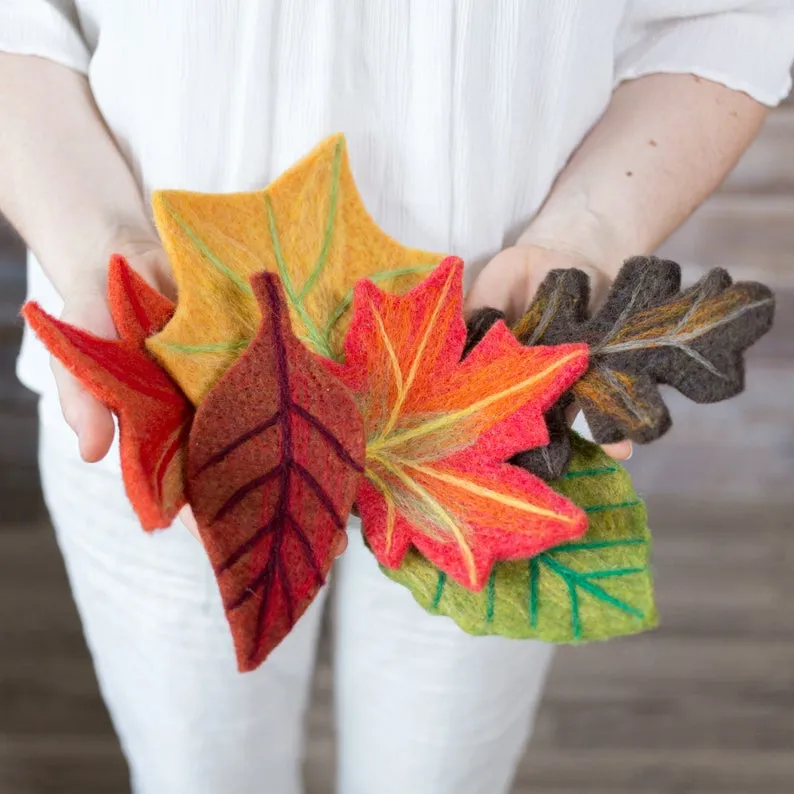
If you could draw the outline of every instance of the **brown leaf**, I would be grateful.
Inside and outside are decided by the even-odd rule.
[[[609,444],[626,438],[644,444],[661,436],[672,424],[657,384],[669,384],[699,404],[715,402],[737,395],[744,387],[743,352],[772,327],[775,300],[768,287],[754,282],[734,283],[723,269],[714,269],[692,287],[680,292],[680,268],[676,263],[652,257],[636,257],[625,262],[603,306],[590,318],[587,314],[589,288],[585,274],[575,270],[553,270],[545,280],[526,316],[513,329],[522,343],[555,345],[584,340],[591,348],[590,366],[586,374],[573,386],[572,393],[584,413],[596,442]]]

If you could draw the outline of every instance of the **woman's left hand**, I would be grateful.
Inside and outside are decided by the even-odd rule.
[[[592,301],[598,304],[609,286],[610,278],[590,261],[576,252],[527,244],[520,244],[502,251],[486,265],[476,279],[466,298],[465,309],[467,315],[484,306],[498,309],[505,312],[508,323],[515,322],[523,316],[530,304],[539,286],[551,270],[576,267],[590,275]],[[604,451],[616,460],[627,460],[632,455],[632,444],[628,440],[602,446]],[[574,410],[569,416],[571,423],[578,411]]]

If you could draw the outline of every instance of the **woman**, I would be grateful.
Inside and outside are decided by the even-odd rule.
[[[0,0],[0,153],[0,207],[29,245],[29,295],[46,309],[99,334],[113,334],[104,296],[108,254],[121,252],[155,287],[172,294],[168,265],[150,221],[148,194],[154,187],[220,192],[261,188],[332,131],[346,133],[356,182],[379,225],[406,245],[460,254],[469,266],[468,309],[487,303],[519,314],[549,268],[578,266],[605,284],[627,256],[652,251],[717,186],[755,136],[768,108],[786,96],[794,50],[794,11],[790,0],[604,0],[596,2],[325,0],[199,2],[195,0]],[[323,597],[259,670],[239,676],[211,570],[199,546],[178,528],[149,537],[140,532],[121,487],[112,416],[56,364],[51,374],[44,349],[27,333],[19,361],[19,377],[41,396],[41,466],[44,489],[102,689],[130,765],[133,789],[140,794],[298,794],[302,728]],[[508,791],[539,699],[551,649],[538,643],[469,637],[448,621],[426,616],[405,591],[386,581],[354,532],[336,569],[335,671],[340,794],[503,794]],[[609,449],[618,458],[630,454],[625,443]]]

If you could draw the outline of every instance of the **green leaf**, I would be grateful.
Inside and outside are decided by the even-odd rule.
[[[381,568],[387,576],[408,588],[421,606],[431,613],[449,616],[469,634],[496,634],[514,638],[537,638],[553,643],[574,644],[640,632],[656,626],[657,618],[648,563],[650,542],[644,503],[634,493],[628,473],[594,444],[574,435],[572,460],[567,474],[549,484],[589,513],[589,525],[586,534],[577,541],[558,546],[531,559],[496,564],[484,589],[476,594],[448,578],[412,548],[398,570]]]

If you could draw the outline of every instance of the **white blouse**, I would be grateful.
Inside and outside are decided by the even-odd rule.
[[[0,0],[0,51],[40,55],[87,74],[99,108],[144,189],[177,188],[218,192],[260,189],[332,131],[347,136],[354,176],[367,206],[383,229],[407,245],[459,254],[475,269],[523,232],[573,150],[602,113],[617,82],[654,72],[690,72],[745,92],[765,104],[775,105],[788,93],[794,50],[794,0],[166,0]],[[27,330],[17,367],[21,382],[43,395],[54,391],[46,352]],[[28,264],[28,294],[56,314],[62,308],[58,297],[32,256]]]

